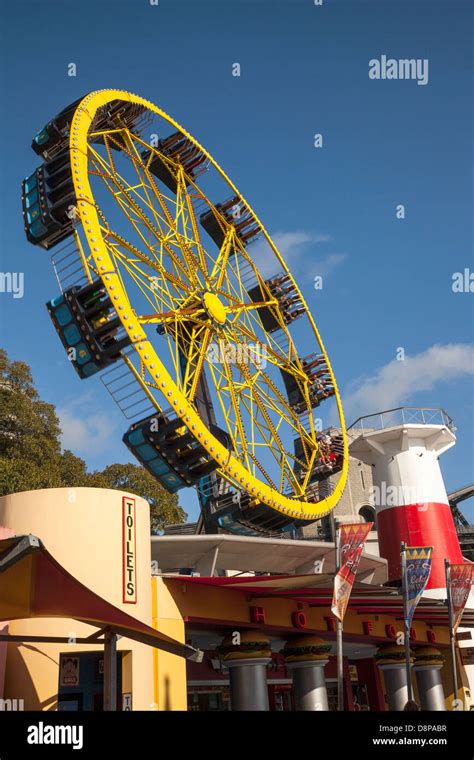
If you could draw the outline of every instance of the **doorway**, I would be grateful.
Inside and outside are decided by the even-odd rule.
[[[103,711],[104,695],[104,656],[103,651],[91,652],[64,652],[60,654],[60,660],[58,686],[58,711]],[[117,711],[122,711],[122,652],[118,652],[117,657]]]

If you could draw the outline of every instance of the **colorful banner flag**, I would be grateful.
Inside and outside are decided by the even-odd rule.
[[[367,523],[345,524],[338,527],[340,544],[340,568],[334,579],[334,589],[331,610],[334,616],[342,622],[344,617],[357,571],[363,549],[363,545],[373,525],[372,521]]]
[[[453,618],[453,630],[456,631],[460,623],[464,608],[470,595],[471,587],[474,582],[474,564],[468,563],[450,565],[450,583]]]
[[[406,602],[407,614],[405,621],[407,628],[410,628],[413,617],[418,603],[425,589],[431,573],[432,557],[433,547],[421,546],[423,547],[406,547],[406,588],[407,598]]]

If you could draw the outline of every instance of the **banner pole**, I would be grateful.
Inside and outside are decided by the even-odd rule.
[[[344,687],[343,664],[343,646],[342,642],[343,626],[342,621],[337,618],[336,621],[336,640],[337,662],[338,703],[338,711],[344,711]],[[341,551],[340,530],[336,521],[335,520],[336,536],[336,574],[341,568]]]
[[[404,635],[405,653],[406,667],[407,689],[407,698],[410,702],[413,698],[411,675],[410,639],[410,628],[408,620],[408,591],[407,576],[406,553],[406,543],[402,541],[400,550],[401,554],[402,584],[403,599],[404,619]]]
[[[445,558],[445,568],[446,582],[447,600],[450,636],[451,663],[452,667],[453,697],[453,708],[456,709],[456,703],[458,696],[458,684],[456,658],[456,653],[454,627],[451,588],[451,573],[449,560]]]

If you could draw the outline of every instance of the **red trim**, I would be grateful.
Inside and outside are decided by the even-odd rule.
[[[229,630],[240,630],[243,626],[247,629],[253,629],[270,634],[292,634],[296,635],[302,633],[319,635],[326,640],[336,641],[336,633],[329,631],[325,628],[320,628],[306,627],[303,631],[292,626],[273,625],[269,624],[263,625],[249,622],[245,624],[241,621],[216,619],[193,616],[186,616],[182,618],[185,624],[199,629],[211,626],[216,632],[221,632],[223,637],[227,634]],[[387,636],[380,636],[372,635],[368,637],[366,634],[348,633],[344,632],[344,640],[351,641],[358,643],[384,644],[393,643],[393,639]],[[449,643],[436,642],[436,647],[450,647]],[[430,642],[420,638],[416,644],[426,644]]]
[[[430,578],[426,589],[446,587],[445,578],[444,558],[448,559],[452,563],[462,563],[463,559],[449,504],[431,502],[422,504],[415,504],[384,509],[378,513],[378,531],[380,551],[381,556],[388,560],[388,573],[389,581],[399,580],[401,576],[400,555],[400,544],[403,540],[408,546],[433,546],[432,567]]]
[[[124,496],[122,498],[122,600],[124,604],[137,604],[138,592],[137,563],[136,546],[136,503],[135,498]],[[126,527],[125,518],[126,518],[125,509],[126,502],[133,502],[133,521],[134,565],[135,596],[134,600],[128,599],[126,593],[126,540],[125,531]]]
[[[394,615],[401,618],[402,614],[402,600],[400,595],[389,597],[385,599],[375,598],[369,587],[366,592],[358,588],[354,591],[349,603],[349,609],[357,615]],[[286,593],[281,594],[277,591],[267,597],[276,599],[281,597],[291,601],[303,603],[309,608],[323,609],[329,608],[332,596],[327,594],[327,590],[317,587],[311,592],[314,596],[307,598],[302,597],[299,589],[294,589],[291,596]],[[447,610],[435,602],[439,600],[423,598],[420,602],[415,612],[415,620],[424,621],[433,621],[444,627],[448,626],[448,619]],[[465,627],[474,626],[474,613],[469,610],[464,612],[463,623]],[[215,586],[214,578],[207,578],[203,576],[199,578],[200,585],[207,585],[211,588]],[[246,595],[246,600],[267,598],[262,594],[255,595]],[[231,621],[216,619],[215,624],[227,625]],[[241,592],[241,589],[230,587],[229,590],[235,593]],[[175,579],[167,579],[168,584],[174,583]],[[321,599],[317,599],[314,595],[322,593]],[[268,582],[274,582],[274,578],[269,577]],[[218,580],[231,580],[231,578],[222,578]],[[187,578],[187,583],[195,580]],[[236,626],[243,623],[235,621]]]

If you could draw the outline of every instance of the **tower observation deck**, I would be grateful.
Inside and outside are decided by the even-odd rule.
[[[400,407],[360,418],[350,426],[348,433],[352,440],[349,447],[351,455],[372,466],[374,489],[373,498],[377,514],[380,554],[388,560],[389,581],[396,582],[401,579],[400,546],[401,541],[413,546],[425,545],[434,547],[432,569],[428,589],[441,589],[445,587],[444,558],[453,563],[462,562],[462,556],[450,506],[439,464],[439,456],[456,444],[455,427],[451,418],[443,409],[430,408]]]

